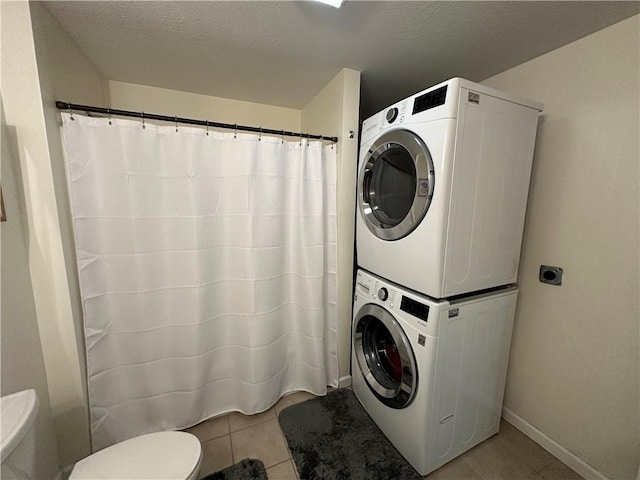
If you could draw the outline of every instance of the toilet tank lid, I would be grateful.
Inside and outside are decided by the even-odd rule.
[[[37,415],[38,407],[38,398],[35,390],[29,389],[5,396],[0,397],[0,418],[1,434],[0,451],[1,463],[5,460],[19,444],[32,427],[34,421]]]
[[[69,480],[80,479],[147,479],[162,480],[167,479],[184,480],[188,479],[199,465],[201,458],[201,446],[199,441],[194,435],[184,432],[167,431],[143,435],[121,442],[99,451],[78,462],[72,470]]]

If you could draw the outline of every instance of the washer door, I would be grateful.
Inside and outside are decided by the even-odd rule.
[[[373,234],[384,240],[397,240],[407,235],[417,227],[424,217],[433,198],[434,178],[433,161],[426,145],[418,136],[407,130],[395,130],[383,134],[372,146],[368,152],[359,175],[358,184],[359,208],[366,225]]]
[[[368,386],[380,401],[390,407],[398,409],[405,408],[412,402],[417,389],[418,373],[414,354],[408,339],[398,322],[386,309],[374,304],[365,304],[359,311],[354,321],[353,332],[353,346],[358,365]]]

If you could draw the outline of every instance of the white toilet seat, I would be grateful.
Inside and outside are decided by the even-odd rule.
[[[69,480],[113,480],[117,479],[178,480],[196,480],[198,476],[202,457],[200,441],[193,435],[188,433],[168,431],[143,435],[118,443],[93,454],[77,463],[70,474]]]

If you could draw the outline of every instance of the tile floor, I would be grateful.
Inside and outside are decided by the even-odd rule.
[[[303,391],[284,397],[266,412],[250,416],[234,413],[208,420],[187,430],[200,438],[203,450],[203,459],[200,478],[238,462],[244,458],[258,458],[264,463],[269,480],[298,480],[297,473],[277,418],[280,411],[289,406],[314,397]],[[426,477],[430,480],[493,480],[497,479],[512,480],[581,480],[580,476],[509,424],[503,420],[499,433]]]

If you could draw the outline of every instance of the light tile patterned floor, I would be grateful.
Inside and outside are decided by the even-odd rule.
[[[247,457],[260,459],[265,466],[269,480],[298,480],[296,469],[277,419],[281,409],[314,397],[304,391],[283,397],[267,412],[250,416],[234,413],[208,420],[187,430],[197,436],[202,443],[203,457],[200,478],[238,462]],[[583,478],[554,457],[503,419],[499,433],[426,477],[430,480],[579,480]]]
[[[245,458],[256,458],[264,462],[269,480],[298,480],[297,473],[284,437],[277,420],[277,415],[283,409],[291,405],[313,398],[313,395],[305,392],[300,392],[283,397],[269,410],[263,413],[249,416],[238,413],[233,413],[208,420],[187,430],[198,437],[201,442],[203,450],[203,460],[200,474],[200,478],[238,462]]]

